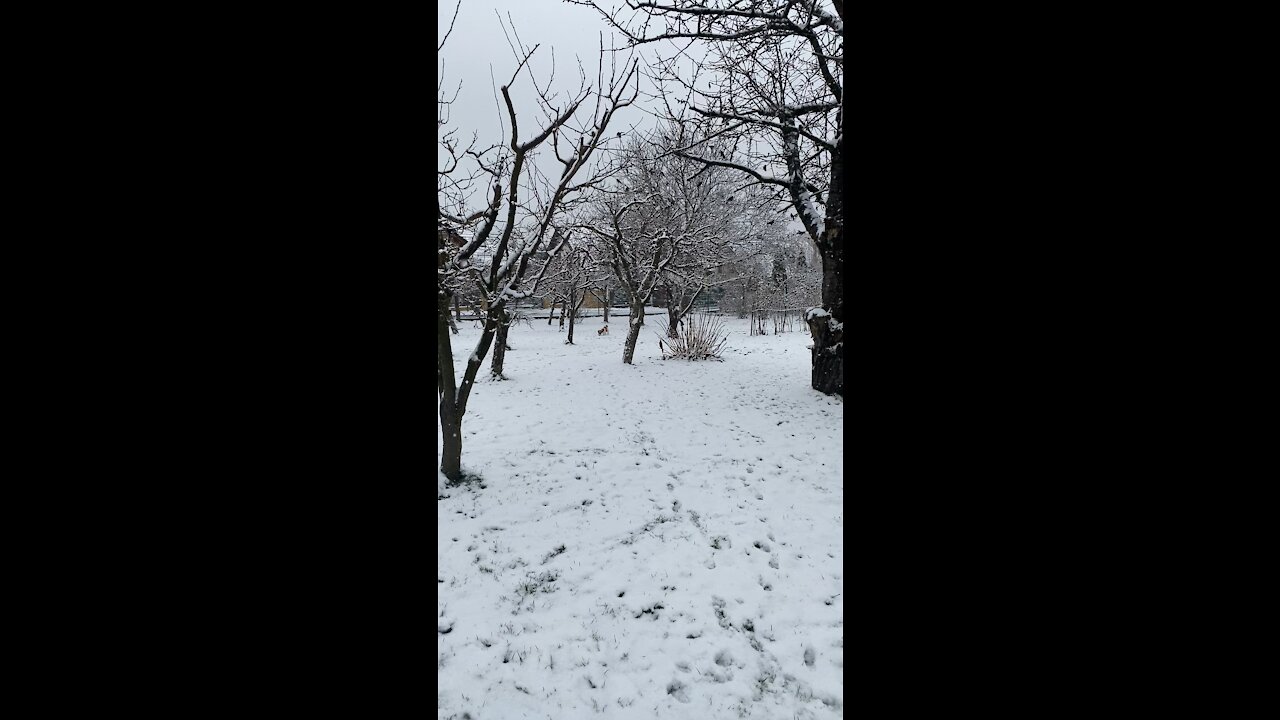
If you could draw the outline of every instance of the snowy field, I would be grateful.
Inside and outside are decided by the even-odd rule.
[[[611,318],[609,336],[598,336],[599,318],[586,319],[575,330],[575,346],[563,345],[565,334],[544,321],[512,326],[505,381],[489,381],[487,357],[463,424],[463,469],[483,476],[483,487],[438,488],[438,718],[482,720],[529,718],[815,719],[843,717],[843,552],[842,401],[809,388],[809,336],[803,332],[750,337],[746,320],[730,319],[724,362],[661,361],[655,318],[646,319],[632,367],[621,363],[626,316]],[[460,374],[480,332],[470,321],[453,338],[457,370]]]

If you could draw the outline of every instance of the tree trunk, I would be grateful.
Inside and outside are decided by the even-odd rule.
[[[455,379],[451,343],[442,318],[438,322],[438,348],[440,373],[437,378],[441,389],[441,407],[440,411],[443,448],[441,471],[451,480],[461,480],[460,460],[462,447],[461,426],[475,378],[494,341],[500,321],[501,316],[493,313],[505,314],[505,307],[490,310],[483,320],[484,326],[474,351],[469,357],[463,372],[462,384],[454,388]]]
[[[680,307],[682,297],[677,298],[674,289],[669,287],[667,292],[668,298],[667,308],[668,314],[668,318],[667,337],[674,339],[679,339],[678,327],[680,320]]]
[[[460,463],[461,451],[461,414],[458,410],[456,379],[451,337],[451,327],[448,305],[451,298],[457,303],[457,295],[447,291],[443,285],[437,285],[437,380],[440,424],[443,444],[442,451],[441,471],[451,482],[461,479]],[[443,269],[445,262],[445,233],[437,231],[438,252],[438,269]]]
[[[843,215],[841,182],[842,178],[842,162],[845,146],[844,134],[840,133],[837,152],[832,154],[831,173],[832,180],[828,194],[827,217],[819,248],[822,252],[823,269],[822,304],[827,316],[810,317],[808,323],[814,339],[812,354],[813,363],[811,380],[813,388],[825,394],[837,394],[843,396],[843,325],[845,318],[843,303],[844,238],[842,237]]]
[[[554,311],[556,303],[553,299],[549,306],[549,313],[547,325],[550,326],[554,318]]]
[[[624,356],[623,360],[625,364],[632,364],[633,357],[639,333],[644,321],[644,305],[637,305],[633,302],[630,309],[629,326],[628,334],[624,346]]]
[[[570,306],[574,308],[570,314],[568,328],[568,333],[566,343],[572,345],[574,333],[575,321],[577,314],[577,306],[574,301],[574,293],[571,291],[570,298]],[[585,291],[583,296],[585,299]]]
[[[503,369],[507,344],[507,339],[510,323],[510,317],[504,307],[496,332],[493,348],[493,355],[491,369],[491,376],[497,380],[504,380]]]
[[[461,321],[459,297],[455,294],[453,298],[454,312],[454,316],[456,321]]]
[[[462,478],[460,463],[462,449],[461,430],[461,416],[452,411],[452,403],[440,403],[440,416],[443,445],[442,449],[441,472],[451,481],[456,482]]]
[[[826,394],[837,394],[843,396],[843,340],[842,301],[843,295],[842,278],[838,270],[840,262],[839,258],[832,258],[833,262],[824,262],[823,287],[824,314],[809,318],[808,323],[814,342],[812,353],[812,388]],[[843,254],[841,248],[828,254]]]
[[[437,336],[439,413],[442,437],[442,452],[441,471],[449,480],[454,481],[461,479],[460,461],[462,445],[461,436],[461,415],[456,408],[456,379],[452,353],[448,315],[447,300],[443,299],[442,306],[438,309],[437,324]]]

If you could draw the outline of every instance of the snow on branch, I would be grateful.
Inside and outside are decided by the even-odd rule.
[[[801,189],[797,199],[798,211],[805,220],[804,224],[808,227],[812,224],[814,235],[820,237],[825,231],[825,222],[824,215],[818,211],[814,203],[814,198],[812,193],[807,189]]]

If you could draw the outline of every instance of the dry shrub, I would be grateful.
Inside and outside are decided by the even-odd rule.
[[[673,358],[690,360],[721,359],[720,355],[727,339],[727,332],[723,319],[717,316],[703,313],[686,316],[678,329],[678,338],[667,337],[668,326],[664,321],[658,321],[662,326],[659,343],[663,359]]]

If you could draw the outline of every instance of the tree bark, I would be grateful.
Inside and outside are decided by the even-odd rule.
[[[644,321],[644,305],[637,305],[633,302],[630,309],[629,328],[624,347],[624,353],[623,362],[626,364],[632,364],[633,357],[639,333]]]
[[[485,316],[483,329],[474,351],[469,357],[463,373],[462,385],[455,387],[455,373],[450,338],[443,317],[438,317],[437,331],[439,372],[438,377],[441,399],[440,415],[443,445],[442,452],[441,471],[452,481],[461,480],[460,460],[462,447],[461,426],[476,375],[491,346],[499,323],[498,316],[492,313],[506,311],[500,308]]]
[[[813,388],[825,394],[837,394],[843,396],[843,324],[845,320],[843,283],[844,263],[842,176],[846,138],[842,132],[839,137],[837,151],[832,154],[831,179],[828,195],[827,215],[819,247],[822,253],[823,269],[822,294],[823,309],[829,313],[829,317],[810,318],[808,323],[814,339],[812,376],[811,381]],[[837,126],[842,126],[838,119]]]
[[[461,479],[460,462],[462,446],[461,435],[461,413],[457,412],[455,378],[446,300],[438,310],[437,325],[437,333],[439,413],[442,437],[442,452],[441,471],[449,480],[454,481]]]
[[[437,379],[440,423],[443,445],[442,450],[441,471],[451,482],[461,479],[460,463],[461,451],[461,412],[458,412],[456,378],[452,353],[451,326],[448,306],[451,298],[457,303],[457,295],[440,284],[437,289]],[[445,248],[445,233],[438,231],[438,269],[444,268]]]
[[[842,263],[842,258],[833,258],[831,263],[824,262],[823,287],[824,308],[830,315],[809,318],[808,324],[814,340],[812,354],[812,388],[826,394],[835,394],[843,396],[843,321],[839,318],[843,316],[843,295],[842,278],[837,269]],[[834,250],[828,250],[831,255],[840,255],[844,250],[837,245]],[[833,231],[838,235],[839,229]]]
[[[569,316],[568,335],[566,344],[573,345],[574,328],[579,306],[585,301],[586,294],[584,290],[583,295],[575,301],[572,293],[571,296],[571,305],[573,309]]]
[[[609,314],[612,301],[612,291],[606,291],[604,297],[603,320],[603,324],[607,325],[609,321]]]
[[[674,288],[667,286],[667,293],[668,300],[667,307],[668,316],[667,337],[674,339],[679,339],[678,327],[680,320],[680,306],[682,297],[677,298]]]
[[[493,348],[493,353],[491,369],[491,376],[495,379],[500,380],[505,379],[503,372],[505,353],[507,349],[507,339],[510,323],[509,313],[503,308],[501,312],[501,318],[497,328]]]
[[[453,298],[454,312],[454,316],[456,321],[461,321],[460,308],[460,304],[458,296],[455,294]]]
[[[460,461],[462,449],[461,432],[461,416],[452,413],[452,403],[441,403],[440,408],[440,415],[443,445],[442,449],[441,472],[451,481],[456,482],[462,478],[460,467]]]

